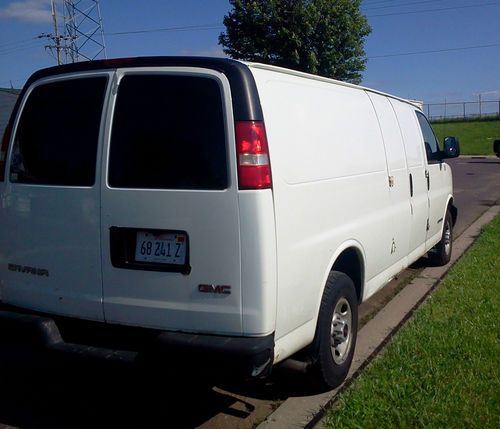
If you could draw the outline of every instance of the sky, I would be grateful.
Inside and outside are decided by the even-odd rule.
[[[435,103],[479,100],[500,100],[500,0],[363,0],[362,11],[368,18],[373,32],[366,38],[365,49],[368,59],[362,85],[402,97],[422,100],[426,103]],[[228,0],[100,0],[100,8],[105,36],[107,58],[149,55],[180,55],[225,56],[218,43],[218,35],[225,29],[221,21],[231,8]],[[54,32],[49,0],[0,0],[0,87],[21,87],[29,76],[36,70],[56,64],[55,58],[44,47],[50,41],[36,36]],[[62,15],[62,0],[56,0],[58,15]],[[91,0],[80,0],[80,5],[92,4]]]

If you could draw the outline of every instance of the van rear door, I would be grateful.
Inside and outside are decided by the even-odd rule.
[[[240,247],[237,187],[235,160],[234,136],[229,83],[224,75],[212,70],[188,67],[122,69],[117,71],[113,91],[113,111],[108,120],[107,168],[103,168],[102,189],[103,286],[105,319],[109,322],[173,330],[241,334]]]
[[[1,194],[0,224],[2,229],[0,236],[0,265],[2,284],[2,298],[4,302],[45,312],[98,320],[103,320],[100,231],[100,169],[95,167],[100,165],[101,120],[105,115],[104,108],[107,89],[112,73],[96,72],[49,77],[35,83],[27,91],[15,124],[12,148],[10,152],[10,163]]]

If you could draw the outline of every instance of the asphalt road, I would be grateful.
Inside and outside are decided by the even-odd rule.
[[[70,365],[55,361],[48,362],[28,349],[23,350],[0,347],[0,428],[11,427],[35,428],[140,427],[162,426],[180,428],[202,427],[207,428],[251,428],[264,419],[283,400],[292,395],[303,395],[314,391],[299,374],[283,372],[278,373],[268,381],[255,384],[227,384],[221,387],[214,387],[191,380],[187,377],[175,377],[159,371],[146,371],[130,366],[120,366],[107,362],[88,364],[84,362]],[[490,206],[496,204],[500,197],[500,159],[460,158],[450,162],[454,173],[455,201],[460,215],[454,232],[458,235]],[[424,259],[411,269],[415,270],[426,264]],[[381,303],[385,300],[377,296],[373,302]],[[400,280],[411,274],[410,270],[400,276]],[[179,372],[177,368],[170,368],[171,373]],[[368,305],[363,304],[365,313]]]
[[[500,158],[492,157],[461,157],[456,159],[452,159],[447,162],[452,166],[454,185],[454,191],[455,205],[459,208],[457,224],[455,225],[454,232],[457,237],[460,234],[489,207],[496,204],[500,198]]]

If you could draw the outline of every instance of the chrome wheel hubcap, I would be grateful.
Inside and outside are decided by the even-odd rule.
[[[339,365],[345,361],[349,353],[352,340],[352,311],[348,301],[344,298],[341,298],[337,303],[334,310],[331,326],[331,351],[334,362]]]
[[[450,253],[451,249],[451,226],[448,221],[445,225],[444,238],[443,242],[444,244],[444,249],[447,256]]]

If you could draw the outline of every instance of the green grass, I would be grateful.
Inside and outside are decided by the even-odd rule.
[[[433,123],[432,126],[441,145],[445,136],[455,136],[460,140],[461,155],[493,155],[493,141],[500,138],[500,121],[467,121],[465,122],[445,122]]]
[[[385,350],[346,391],[342,393],[333,408],[328,412],[327,427],[336,428],[500,428],[500,215],[484,229],[477,242],[452,269],[444,281],[412,318],[390,342]]]

